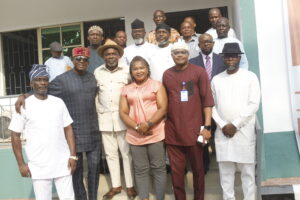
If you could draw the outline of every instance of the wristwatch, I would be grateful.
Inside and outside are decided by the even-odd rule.
[[[153,125],[154,124],[150,121],[147,121],[147,124],[150,129]]]
[[[135,127],[135,131],[138,131],[139,125],[138,123]]]
[[[211,126],[210,125],[208,126],[204,126],[204,129],[207,129],[209,132],[211,130]]]
[[[70,156],[69,158],[74,160],[77,161],[78,161],[78,157],[76,156]]]

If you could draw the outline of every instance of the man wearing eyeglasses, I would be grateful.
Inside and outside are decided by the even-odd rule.
[[[188,64],[189,49],[186,43],[182,41],[174,44],[172,48],[172,57],[176,65],[166,70],[163,76],[163,83],[166,88],[168,96],[168,107],[167,118],[165,126],[165,142],[167,145],[167,152],[169,156],[170,163],[172,174],[172,182],[174,190],[175,198],[179,200],[186,200],[185,185],[185,172],[186,162],[188,159],[192,167],[194,188],[194,200],[204,200],[204,178],[203,155],[203,145],[197,142],[199,135],[203,139],[202,144],[211,137],[211,117],[212,107],[214,104],[209,81],[206,71],[202,68],[189,63]],[[200,127],[204,126],[202,130]]]
[[[190,59],[190,63],[204,68],[207,73],[209,80],[210,80],[216,75],[226,70],[226,67],[221,56],[217,54],[212,52],[214,44],[214,43],[213,39],[211,35],[207,33],[205,33],[200,36],[198,41],[198,45],[201,51],[197,57]],[[209,168],[210,160],[209,155],[208,146],[207,144],[204,148],[204,158],[205,174],[208,172]],[[212,125],[212,133],[215,129],[215,126],[213,122]],[[214,150],[214,146],[212,143],[212,147]]]
[[[234,181],[236,171],[240,171],[243,190],[245,200],[255,200],[255,148],[256,144],[255,123],[255,114],[259,108],[260,98],[260,89],[258,79],[254,73],[239,67],[240,60],[243,53],[240,48],[238,43],[226,43],[222,52],[223,57],[227,70],[219,74],[213,78],[211,85],[215,103],[213,110],[213,117],[217,125],[217,129],[215,133],[215,139],[217,160],[219,167],[221,185],[223,192],[223,200],[235,199],[234,190]]]
[[[97,92],[97,85],[96,80],[93,74],[87,71],[89,62],[90,52],[88,48],[80,47],[72,49],[72,57],[74,65],[74,68],[56,77],[49,85],[48,94],[61,98],[65,103],[74,122],[72,125],[75,136],[76,149],[78,160],[77,167],[73,175],[73,185],[76,199],[85,200],[97,200],[97,196],[99,183],[99,170],[100,148],[100,136],[96,110],[95,99]],[[88,166],[88,199],[83,182],[83,153],[86,154]],[[21,105],[25,105],[24,96],[20,96],[16,104],[16,109],[19,113]]]

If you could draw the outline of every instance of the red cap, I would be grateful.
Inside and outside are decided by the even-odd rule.
[[[73,57],[80,56],[90,57],[90,52],[89,48],[81,47],[75,47],[77,48],[73,48],[72,53],[72,55]]]

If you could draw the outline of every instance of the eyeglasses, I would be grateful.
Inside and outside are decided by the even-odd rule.
[[[88,62],[89,60],[87,57],[83,56],[76,56],[75,59],[76,61],[81,62],[79,61]]]
[[[172,54],[175,55],[183,54],[184,55],[188,54],[188,51],[184,50],[180,51],[173,51]]]

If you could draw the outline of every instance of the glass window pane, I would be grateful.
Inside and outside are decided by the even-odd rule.
[[[65,46],[77,45],[81,45],[81,36],[80,25],[74,25],[72,26],[68,26],[62,27],[62,45]]]
[[[64,48],[63,53],[64,55],[70,57],[71,59],[72,55],[72,49],[76,47],[71,47],[69,48]]]
[[[58,27],[54,27],[56,28],[50,28],[42,29],[41,33],[42,41],[42,48],[49,48],[49,45],[53,42],[55,41],[60,42],[60,28]]]
[[[45,63],[45,61],[51,57],[52,57],[50,50],[43,50],[43,63]]]

